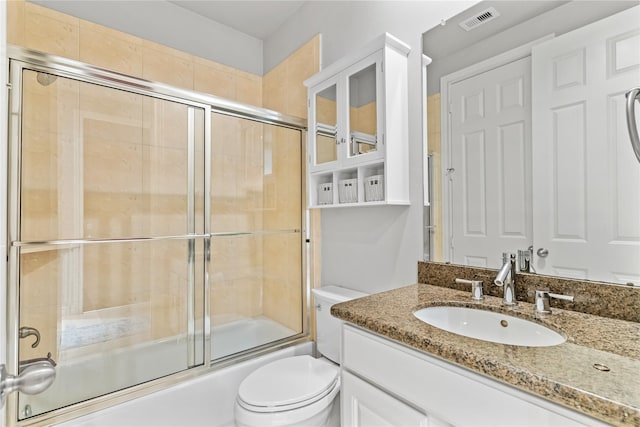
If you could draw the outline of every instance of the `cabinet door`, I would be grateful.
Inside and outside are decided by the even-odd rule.
[[[344,370],[342,376],[341,394],[342,422],[342,427],[359,426],[357,427],[386,426],[392,427],[397,426],[418,426],[422,427],[433,426],[443,427],[449,425],[438,420],[432,420],[425,414],[364,381]]]
[[[383,144],[383,122],[384,118],[383,109],[384,102],[383,98],[382,59],[382,50],[360,61],[347,69],[342,82],[346,85],[345,94],[345,133],[346,143],[344,147],[346,161],[366,161],[383,157],[384,153]]]
[[[341,142],[345,140],[339,133],[340,126],[339,121],[339,112],[341,109],[339,106],[339,89],[337,79],[332,79],[315,87],[310,93],[310,116],[312,119],[312,127],[309,134],[310,148],[309,146],[310,164],[310,169],[315,170],[335,167],[340,157],[339,151],[341,148]]]

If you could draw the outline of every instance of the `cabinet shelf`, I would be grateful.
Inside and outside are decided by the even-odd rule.
[[[410,50],[408,46],[389,34],[385,33],[357,52],[343,58],[304,82],[308,88],[309,100],[308,167],[308,207],[313,208],[395,205],[409,205],[407,56]]]

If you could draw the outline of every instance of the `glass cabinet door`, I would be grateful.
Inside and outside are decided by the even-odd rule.
[[[378,117],[377,74],[376,70],[378,62],[375,62],[348,76],[348,89],[349,122],[348,146],[349,148],[348,157],[354,157],[373,152],[378,151]]]
[[[338,149],[339,145],[338,132],[338,115],[337,84],[332,85],[318,92],[314,95],[315,111],[315,133],[314,162],[315,165],[323,164],[333,162],[338,159]]]

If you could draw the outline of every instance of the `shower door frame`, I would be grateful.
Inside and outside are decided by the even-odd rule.
[[[23,246],[119,242],[123,243],[180,239],[189,241],[189,272],[195,272],[195,241],[202,238],[204,248],[203,355],[190,354],[189,361],[194,366],[163,377],[28,418],[19,421],[18,394],[7,395],[5,420],[8,426],[25,426],[48,425],[52,422],[61,422],[84,415],[158,391],[191,378],[209,373],[214,369],[236,364],[248,358],[310,340],[310,286],[308,270],[309,250],[309,217],[304,194],[304,174],[307,121],[300,118],[202,93],[129,76],[73,60],[17,46],[8,45],[9,84],[8,135],[8,171],[2,178],[7,189],[7,243],[6,362],[8,372],[17,372],[19,360],[19,273],[20,269],[19,248]],[[193,147],[189,147],[189,233],[177,236],[111,239],[84,239],[34,242],[21,242],[16,239],[20,231],[20,191],[21,187],[20,150],[22,139],[22,77],[25,70],[47,73],[77,81],[187,105],[192,119],[194,107],[204,110],[204,229],[202,234],[195,234],[193,223]],[[300,232],[301,274],[302,292],[301,309],[302,331],[298,334],[245,351],[216,363],[211,361],[211,327],[209,270],[211,238],[211,113],[218,113],[300,131],[301,157],[301,218],[302,230],[293,230]],[[197,334],[193,314],[195,299],[194,281],[190,279],[189,312],[189,343],[193,342]],[[192,136],[194,129],[190,125],[189,132]],[[195,348],[189,345],[190,352]]]

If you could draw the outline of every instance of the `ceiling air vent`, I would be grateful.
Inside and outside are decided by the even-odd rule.
[[[499,12],[495,8],[492,7],[480,12],[474,16],[465,20],[459,24],[465,31],[469,31],[478,27],[500,16]]]

